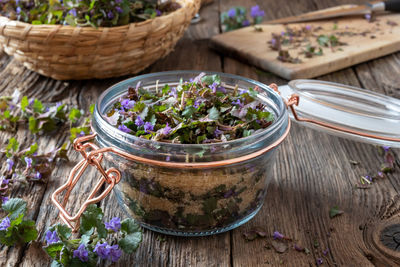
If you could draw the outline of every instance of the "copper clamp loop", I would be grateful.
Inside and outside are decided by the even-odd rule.
[[[60,213],[59,215],[63,222],[75,232],[79,229],[80,223],[80,218],[82,214],[86,209],[88,205],[96,203],[105,198],[111,191],[115,185],[120,181],[121,175],[117,169],[113,168],[106,170],[105,171],[101,165],[103,157],[103,153],[93,153],[99,149],[94,143],[81,143],[83,142],[91,140],[97,135],[95,134],[90,135],[78,138],[74,142],[74,149],[82,154],[83,158],[72,170],[66,183],[60,187],[52,194],[51,199],[54,205],[59,209]],[[66,207],[70,194],[72,190],[80,179],[86,169],[90,165],[94,166],[101,173],[102,177],[97,183],[90,193],[88,197],[79,210],[75,215],[72,215],[66,211]],[[63,191],[66,191],[62,203],[59,202],[58,197]],[[108,185],[100,195],[96,196],[106,181]],[[93,151],[87,153],[86,149],[90,147]]]
[[[294,106],[298,106],[300,99],[300,97],[296,94],[292,94],[289,98],[288,100],[283,99],[286,105],[291,111],[296,121],[303,122],[311,123],[342,132],[348,133],[360,136],[377,139],[383,140],[387,141],[400,142],[400,138],[395,138],[376,135],[365,133],[359,131],[353,130],[338,126],[335,126],[331,124],[316,120],[312,119],[304,118],[299,117],[298,113],[297,112],[294,107]],[[279,94],[281,94],[280,93],[276,84],[270,84],[269,87],[271,88]]]

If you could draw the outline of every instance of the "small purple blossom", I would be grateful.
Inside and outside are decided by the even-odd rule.
[[[112,11],[109,11],[107,14],[108,19],[113,19],[114,17],[114,15]]]
[[[80,244],[78,248],[79,249],[74,250],[73,255],[74,258],[78,258],[83,262],[87,262],[88,260],[88,250],[86,249],[84,244]]]
[[[193,107],[197,109],[198,107],[199,109],[200,101],[196,99],[194,102]]]
[[[2,203],[3,204],[7,203],[9,199],[9,197],[5,196],[3,197],[1,197]]]
[[[34,176],[34,178],[38,180],[42,178],[42,175],[38,170]]]
[[[273,46],[273,48],[276,44],[276,39],[274,38],[272,38],[270,42],[271,42],[271,46]]]
[[[228,191],[224,193],[224,198],[228,198],[232,196],[233,194],[234,196],[234,191],[231,189],[229,190]]]
[[[115,0],[115,3],[119,4],[122,3],[122,0]]]
[[[284,235],[277,231],[274,231],[273,235],[273,239],[283,239],[284,237]]]
[[[2,184],[7,185],[9,183],[9,179],[5,179],[5,178],[6,177],[2,176],[0,181],[0,185],[4,185]]]
[[[56,108],[60,107],[62,104],[62,102],[56,102]]]
[[[255,18],[258,17],[263,17],[265,16],[265,12],[263,10],[262,11],[258,5],[251,7],[251,13],[250,11],[251,17]]]
[[[390,146],[382,146],[383,150],[386,152],[388,152],[390,148]]]
[[[371,20],[371,14],[368,13],[364,15],[366,20],[369,21]]]
[[[325,255],[327,255],[329,251],[328,247],[327,249],[323,250],[322,254],[323,253]]]
[[[123,9],[121,7],[117,6],[116,5],[115,10],[119,13],[123,13]]]
[[[370,175],[366,175],[365,178],[371,182],[372,182],[372,177]]]
[[[149,122],[146,122],[144,125],[144,129],[146,133],[150,133],[149,132],[154,130],[154,126]]]
[[[210,85],[210,89],[212,89],[213,93],[216,93],[217,89],[218,83],[214,82]]]
[[[170,156],[167,156],[166,159],[167,162],[171,161],[170,160]]]
[[[0,226],[0,231],[3,231],[8,229],[8,227],[10,227],[11,222],[8,216],[6,217],[1,221]]]
[[[121,101],[121,104],[124,109],[128,110],[134,107],[134,106],[136,102],[133,100],[127,99],[125,99]]]
[[[143,119],[139,116],[137,116],[137,118],[135,120],[135,125],[139,127],[144,125],[144,123]]]
[[[177,98],[178,97],[176,87],[172,87],[169,93],[169,96],[174,96],[172,97]]]
[[[305,249],[301,247],[296,244],[294,244],[294,248],[296,251],[303,252],[304,250]]]
[[[79,137],[85,136],[85,132],[83,131],[82,131],[76,136]]]
[[[18,6],[16,9],[16,13],[19,14],[21,13],[21,8]]]
[[[131,131],[126,125],[122,124],[123,125],[119,125],[118,128],[120,130],[126,133],[132,132]]]
[[[218,86],[220,87],[217,87],[217,91],[219,91],[223,93],[227,93],[226,88],[222,86]]]
[[[118,245],[112,245],[114,246],[109,246],[109,259],[113,262],[117,262],[121,256],[122,255],[122,251],[120,250]]]
[[[101,259],[106,260],[109,256],[110,252],[108,248],[107,249],[108,245],[107,242],[102,243],[98,242],[96,245],[94,250],[92,251],[95,252]]]
[[[235,8],[231,8],[227,13],[227,14],[229,18],[234,18],[236,15],[236,9]]]
[[[156,12],[156,16],[161,16],[162,14],[163,13],[159,10],[157,9],[155,10]]]
[[[242,94],[248,93],[248,90],[246,89],[239,89],[239,95],[244,95]]]
[[[245,27],[249,26],[250,24],[249,20],[245,19],[247,20],[245,20],[242,22],[242,26]]]
[[[286,34],[285,31],[282,31],[281,34],[281,36],[284,36]]]
[[[11,159],[9,158],[6,160],[7,164],[7,170],[8,172],[12,171],[12,168],[14,164],[14,161]]]
[[[321,258],[317,258],[316,261],[317,266],[321,265],[323,263],[323,259]]]
[[[49,245],[53,243],[55,243],[61,240],[59,238],[56,231],[52,231],[48,230],[46,233],[45,238],[48,246]]]
[[[165,135],[166,135],[170,134],[170,133],[172,129],[168,124],[168,121],[166,125],[162,130],[162,134]]]
[[[381,178],[385,177],[384,176],[383,172],[379,171],[378,174],[379,177]]]
[[[218,137],[224,133],[224,132],[218,129],[218,128],[217,126],[214,132],[214,136],[217,137]]]
[[[34,102],[34,99],[31,98],[31,100],[30,98],[28,103],[30,107]]]
[[[121,226],[120,218],[116,217],[115,217],[110,220],[110,221],[105,223],[105,227],[109,230],[113,230],[114,232],[118,232],[120,230]]]
[[[306,25],[305,28],[308,32],[309,31],[312,29],[312,26],[310,25]]]
[[[243,105],[240,100],[240,99],[235,100],[237,101],[232,101],[232,105],[240,105],[238,106],[243,107]]]
[[[74,8],[70,10],[69,13],[71,15],[75,17],[77,16],[77,13],[75,8]]]
[[[28,157],[25,157],[25,162],[27,166],[27,168],[31,168],[32,166],[32,159]]]

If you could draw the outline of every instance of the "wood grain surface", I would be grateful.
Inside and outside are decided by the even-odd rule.
[[[384,247],[380,239],[382,230],[400,223],[400,173],[399,150],[393,150],[397,158],[395,172],[376,182],[368,190],[354,189],[361,175],[375,174],[383,160],[375,146],[356,142],[332,136],[299,126],[294,124],[290,134],[278,150],[276,163],[272,171],[273,180],[269,186],[264,206],[253,220],[232,231],[214,236],[195,238],[163,236],[145,229],[143,243],[135,254],[123,257],[114,266],[316,266],[316,258],[322,258],[324,266],[400,266],[400,252]],[[290,1],[290,5],[283,5],[282,1],[228,0],[216,0],[201,10],[201,22],[191,26],[172,54],[149,67],[143,73],[184,69],[223,71],[255,79],[267,84],[273,82],[283,84],[288,82],[271,73],[259,70],[234,58],[226,57],[209,48],[209,38],[220,32],[219,14],[234,5],[251,6],[258,3],[266,12],[266,19],[274,19],[350,2],[337,0],[322,1],[312,0]],[[71,151],[69,155],[71,162],[57,162],[47,183],[37,183],[26,186],[17,186],[11,195],[29,200],[29,217],[36,220],[39,236],[36,242],[20,247],[0,247],[0,266],[50,266],[50,259],[41,248],[46,227],[58,221],[58,213],[50,200],[50,195],[66,178],[74,164],[80,159],[78,153]],[[109,86],[128,77],[100,80],[62,82],[53,80],[29,71],[6,55],[0,55],[0,95],[9,95],[17,88],[30,97],[36,97],[43,101],[73,104],[85,109]],[[400,52],[317,78],[357,86],[395,97],[400,99]],[[94,171],[89,170],[72,197],[76,201],[68,207],[75,212],[82,202],[82,196],[90,190],[97,178]],[[63,143],[69,135],[64,129],[60,129],[55,135],[41,137],[37,140],[41,150],[45,151]],[[271,246],[273,231],[278,231],[293,239],[285,253],[277,253]],[[107,220],[116,216],[125,216],[112,195],[98,204],[104,209]],[[263,229],[269,236],[246,242],[242,233],[255,228]],[[32,140],[26,129],[20,128],[15,136],[22,145],[28,145]],[[330,219],[328,210],[336,205],[345,212],[340,216]],[[0,132],[0,148],[12,136],[8,133]],[[309,255],[292,249],[294,243],[309,249]],[[352,165],[349,161],[358,161],[359,165]],[[362,3],[364,0],[356,0],[351,3]]]
[[[299,30],[307,26],[311,26],[313,37],[309,38],[309,41],[294,45],[287,46],[283,45],[282,49],[288,50],[291,56],[303,62],[299,63],[283,62],[277,59],[278,52],[270,48],[269,42],[272,38],[272,33],[279,35],[286,31],[286,26],[280,24],[272,25],[259,25],[261,32],[255,30],[252,26],[214,36],[211,40],[211,46],[225,54],[237,57],[249,63],[287,79],[312,78],[345,68],[353,65],[396,52],[400,50],[400,27],[390,25],[391,22],[400,25],[400,14],[386,14],[377,17],[375,21],[369,22],[361,16],[335,19],[335,22],[328,20],[292,24],[288,25],[291,29]],[[323,48],[323,55],[308,58],[304,55],[307,45],[318,47],[317,36],[323,35],[327,36],[336,35],[343,44],[340,48],[331,49],[327,47]]]

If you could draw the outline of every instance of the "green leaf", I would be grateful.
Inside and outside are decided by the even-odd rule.
[[[80,226],[81,224],[80,230],[81,234],[85,234],[91,231],[93,229],[92,228],[96,227],[99,235],[99,238],[105,238],[107,235],[107,231],[103,222],[102,221],[103,217],[103,213],[101,209],[96,206],[96,205],[93,204],[88,206],[86,210],[82,215],[80,221]]]
[[[31,24],[36,25],[40,25],[43,23],[39,20],[33,20],[31,23]]]
[[[211,197],[209,198],[204,200],[203,205],[203,211],[207,214],[211,214],[217,207],[217,199],[215,197]]]
[[[217,83],[219,85],[221,82],[220,76],[216,74],[213,75],[205,76],[201,79],[202,82],[207,84],[208,85],[212,85],[210,84]]]
[[[27,221],[23,221],[18,227],[19,232],[24,242],[29,242],[36,239],[38,235],[38,233],[35,226],[35,222],[31,220]]]
[[[19,144],[17,140],[13,137],[9,139],[8,144],[6,148],[6,155],[7,157],[11,157],[12,156],[10,152],[11,150],[15,152],[18,150],[19,146]]]
[[[15,219],[11,221],[10,226],[11,227],[18,226],[22,222],[24,215],[23,213],[20,213]]]
[[[91,104],[89,108],[90,113],[93,114],[94,113],[95,105],[96,104]]]
[[[139,225],[135,220],[128,218],[126,219],[124,219],[121,223],[121,231],[124,233],[129,235],[130,234],[138,232],[141,232],[141,229]]]
[[[38,147],[37,143],[33,143],[35,144],[32,144],[27,152],[25,152],[25,156],[33,155],[36,151],[37,153]]]
[[[338,209],[338,206],[334,206],[334,207],[330,209],[329,214],[330,218],[332,218],[340,215],[344,213],[344,211]]]
[[[142,233],[140,232],[137,232],[130,234],[119,240],[118,244],[119,246],[125,253],[130,254],[134,252],[139,246],[142,240]]]
[[[36,118],[32,116],[30,116],[29,119],[29,130],[34,134],[38,133],[39,132],[38,123],[38,122]]]
[[[70,238],[71,236],[71,229],[65,225],[59,224],[58,223],[55,227],[55,229],[57,232],[58,237],[63,240],[66,240]]]
[[[25,216],[27,203],[22,199],[18,198],[12,198],[7,201],[7,202],[2,204],[2,206],[3,210],[9,213],[9,216],[11,220],[13,220],[20,216],[20,214],[24,214]]]
[[[26,109],[29,105],[29,101],[27,96],[24,96],[21,100],[21,107],[22,111],[26,112],[25,111]]]
[[[40,113],[42,112],[44,108],[41,102],[42,101],[40,101],[37,99],[35,99],[33,104],[33,108],[34,112]]]
[[[53,243],[45,247],[43,247],[44,249],[52,259],[54,259],[58,256],[62,249],[64,245],[62,242],[56,242],[58,243]]]
[[[216,107],[212,107],[212,108],[208,110],[208,118],[212,120],[218,120],[219,118],[219,112],[217,108]]]
[[[190,106],[186,107],[182,113],[182,117],[183,116],[188,119],[189,118],[193,115],[196,110],[193,106]]]
[[[82,115],[80,110],[76,108],[72,108],[70,111],[69,115],[68,116],[69,120],[71,120],[74,124],[81,116]]]

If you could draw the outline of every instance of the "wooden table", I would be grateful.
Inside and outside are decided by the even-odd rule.
[[[164,242],[160,241],[159,234],[145,230],[143,242],[136,254],[123,257],[116,266],[262,266],[316,266],[316,258],[322,258],[325,266],[394,266],[400,264],[400,250],[391,250],[380,243],[379,236],[386,226],[400,223],[400,186],[399,149],[393,151],[397,154],[397,164],[395,172],[376,182],[369,190],[355,189],[354,185],[359,181],[360,176],[376,172],[383,160],[375,146],[335,137],[294,124],[290,134],[277,153],[277,162],[273,170],[273,180],[269,186],[264,206],[254,219],[242,226],[229,232],[213,236],[198,238],[186,238],[166,236]],[[191,26],[172,54],[149,67],[144,73],[185,69],[222,71],[255,79],[267,84],[272,83],[285,84],[286,80],[244,64],[232,58],[225,57],[208,48],[209,38],[220,31],[219,14],[234,5],[252,6],[257,3],[266,11],[266,19],[273,19],[346,3],[363,3],[364,0],[352,1],[330,0],[323,1],[307,0],[286,1],[217,0],[201,9],[202,22]],[[43,77],[26,69],[4,53],[0,59],[0,95],[9,95],[18,87],[23,93],[46,102],[60,101],[86,108],[97,99],[98,95],[109,86],[127,77],[103,80],[73,81],[58,81]],[[364,88],[400,98],[400,52],[318,78]],[[37,221],[39,233],[38,241],[42,240],[47,227],[58,220],[58,212],[50,201],[51,193],[64,182],[73,165],[81,158],[72,150],[69,154],[72,163],[58,162],[47,182],[33,184],[15,189],[12,196],[24,197],[29,203],[30,217]],[[51,260],[42,249],[40,242],[35,242],[27,246],[10,248],[2,247],[0,251],[0,266],[48,266]],[[308,248],[309,254],[298,252],[291,247],[281,255],[268,247],[272,237],[262,238],[247,243],[242,233],[257,226],[271,235],[276,230],[293,239],[295,243]],[[90,171],[79,188],[70,198],[77,200],[71,208],[76,211],[97,179],[94,171]],[[39,138],[40,149],[45,151],[62,144],[69,134],[61,130],[56,134]],[[112,195],[101,202],[107,218],[124,215]],[[15,137],[24,145],[33,141],[24,129],[19,129]],[[336,205],[344,211],[343,215],[330,219],[328,210]],[[11,134],[0,133],[1,147]],[[361,163],[356,166],[350,164],[351,159]]]

